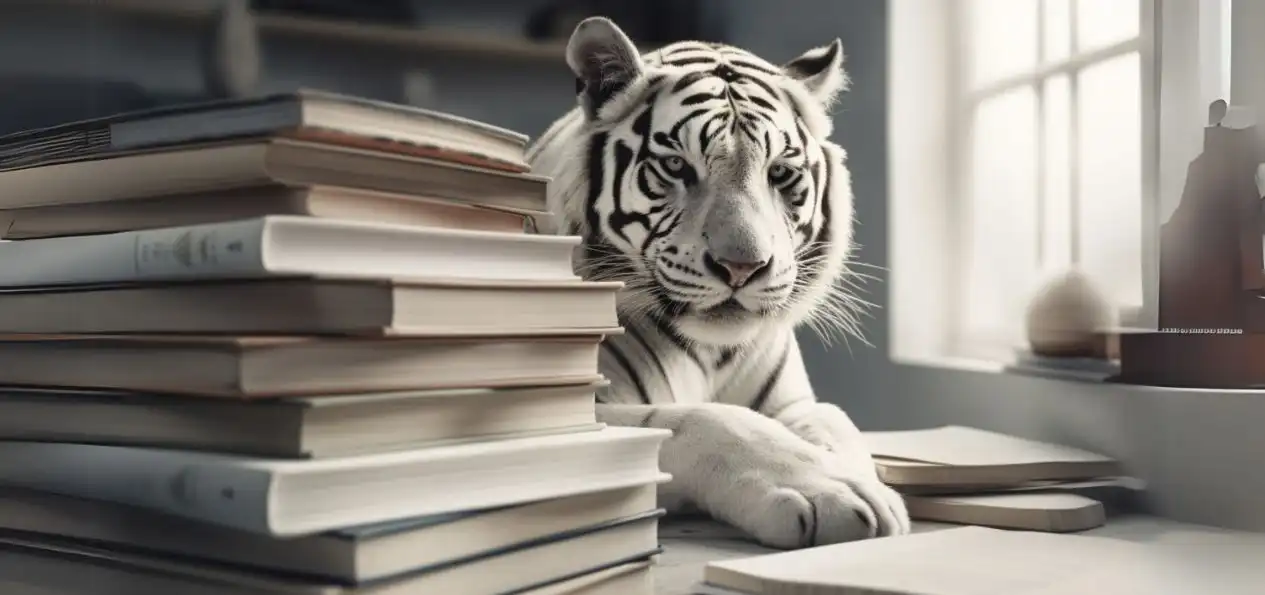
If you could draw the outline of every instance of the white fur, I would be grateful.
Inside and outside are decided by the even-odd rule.
[[[852,192],[844,149],[828,141],[832,124],[826,108],[848,83],[842,68],[843,52],[839,48],[827,71],[803,80],[780,76],[776,82],[802,109],[803,120],[831,168],[832,243],[823,279],[783,314],[736,329],[688,321],[678,327],[696,350],[710,358],[726,345],[745,344],[742,360],[725,369],[702,370],[636,316],[633,293],[620,298],[621,312],[632,317],[632,329],[645,337],[640,344],[624,336],[610,338],[635,364],[634,370],[611,366],[612,390],[598,407],[600,420],[613,425],[647,426],[671,429],[675,434],[663,447],[660,466],[674,478],[661,492],[661,504],[674,509],[692,505],[742,529],[764,544],[779,547],[798,547],[909,532],[909,519],[900,496],[878,480],[870,455],[856,426],[838,406],[816,401],[794,337],[794,326],[807,321],[838,322],[827,307],[852,250]],[[637,59],[638,78],[600,107],[591,121],[578,106],[558,120],[540,138],[549,140],[528,153],[535,171],[553,177],[548,200],[557,218],[541,228],[562,233],[570,222],[587,234],[584,212],[588,180],[584,165],[589,135],[614,128],[642,101],[646,75],[669,71],[654,53]],[[579,26],[568,49],[568,62],[580,76],[583,62],[633,52],[632,45],[612,22],[592,18]],[[633,377],[652,365],[664,368],[667,376],[649,385],[655,392],[651,406],[635,394]],[[769,377],[776,379],[757,412],[748,407]],[[810,50],[804,57],[822,57],[833,45]],[[636,351],[638,344],[653,352]]]

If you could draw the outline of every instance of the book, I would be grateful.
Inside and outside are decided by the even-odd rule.
[[[1137,505],[1146,488],[1146,483],[1138,478],[1123,476],[1080,480],[1041,480],[1003,486],[974,486],[932,485],[894,486],[901,494],[920,495],[1007,494],[1033,492],[1038,491],[1077,494],[1108,504],[1125,508]]]
[[[975,428],[956,426],[914,430],[864,432],[865,440],[873,455],[880,479],[885,483],[896,486],[918,485],[929,486],[953,485],[981,487],[1015,485],[1033,481],[1086,479],[1123,475],[1121,467],[1113,458],[1076,448],[1025,439]]]
[[[404,194],[422,193],[429,197],[469,204],[547,213],[546,197],[547,176],[502,172],[429,159],[283,138],[267,139],[248,139],[115,154],[103,158],[61,162],[0,172],[0,183],[7,191],[0,199],[0,210],[59,205],[114,202],[170,195],[188,194],[274,184],[293,186],[334,186]]]
[[[692,592],[704,595],[1040,595],[1085,595],[1090,594],[1137,595],[1215,593],[1219,595],[1252,595],[1259,593],[1265,574],[1259,561],[1265,551],[1265,542],[1251,534],[1220,531],[1202,527],[1194,532],[1149,522],[1132,528],[1162,529],[1148,537],[1113,531],[1114,537],[1001,530],[978,527],[953,528],[884,539],[868,540],[708,564],[703,580]]]
[[[489,509],[406,519],[291,538],[279,538],[204,523],[124,505],[26,490],[0,490],[0,535],[28,535],[38,539],[52,537],[109,548],[171,555],[237,566],[245,570],[291,574],[311,580],[358,584],[402,575],[423,568],[453,564],[586,532],[656,514],[656,483],[648,484]]]
[[[399,577],[357,585],[305,581],[286,576],[249,572],[174,557],[100,548],[92,545],[26,537],[0,537],[0,583],[14,593],[95,593],[100,585],[110,585],[113,592],[133,594],[228,595],[380,595],[510,593],[528,591],[644,559],[658,553],[657,516],[627,522],[587,533],[525,547],[458,564],[421,569]]]
[[[326,395],[426,389],[525,386],[599,381],[598,350],[603,334],[550,337],[414,338],[244,337],[201,335],[0,335],[0,385],[52,388],[80,388],[238,398]]]
[[[530,226],[530,218],[540,214],[467,205],[424,196],[377,192],[332,186],[290,187],[277,185],[251,187],[129,200],[29,207],[0,211],[0,236],[12,240],[111,233],[149,229],[223,223],[272,215],[288,215],[341,220],[505,233],[524,233]]]
[[[1113,360],[1085,357],[1051,357],[1034,354],[1026,350],[1018,350],[1015,356],[1015,360],[1006,366],[1005,370],[1010,373],[1015,373],[1052,378],[1099,382],[1109,379],[1119,374],[1119,363]]]
[[[1042,491],[1032,491],[1023,493],[939,495],[903,495],[910,517],[915,520],[932,521],[1034,531],[1061,532],[1082,531],[1101,526],[1106,523],[1106,512],[1102,503],[1076,494]]]
[[[522,592],[518,595],[649,595],[654,593],[653,565],[651,561],[645,560],[619,565],[541,587]]]
[[[291,216],[269,216],[241,221],[87,236],[49,238],[0,243],[0,287],[28,287],[159,281],[321,276],[352,278],[432,278],[545,281],[574,280],[572,253],[579,240],[574,237],[480,232],[328,220]]]
[[[658,450],[670,431],[609,426],[603,430],[456,445],[379,454],[304,461],[254,458],[178,450],[57,443],[0,442],[0,485],[125,504],[241,530],[283,537],[307,535],[349,527],[412,517],[497,507],[659,482]]]
[[[740,559],[708,563],[704,570],[704,584],[741,595],[963,595],[981,593],[1024,595],[1047,589],[1097,569],[1114,569],[1121,573],[1139,572],[1138,564],[1144,560],[1145,546],[1120,540],[1079,535],[1005,530],[977,527],[964,527],[923,532],[897,537],[852,542]],[[1081,595],[1090,591],[1066,591],[1067,595]]]
[[[420,108],[309,89],[250,98],[185,103],[15,133],[0,137],[0,169],[31,167],[59,160],[96,158],[113,153],[241,137],[279,136],[412,154],[520,172],[530,169],[523,157],[528,138],[523,134],[457,116]]]
[[[249,401],[101,391],[72,391],[31,388],[0,388],[0,440],[58,442],[182,449],[279,458],[324,458],[404,450],[465,441],[517,438],[532,435],[596,430],[601,427],[595,420],[595,392],[603,383],[495,389],[485,388],[391,392]]]
[[[287,278],[237,281],[179,282],[101,286],[68,286],[0,290],[0,334],[141,334],[146,333],[354,335],[363,336],[509,336],[552,335],[618,328],[615,301],[622,284],[573,281],[532,282],[460,280],[409,281]]]

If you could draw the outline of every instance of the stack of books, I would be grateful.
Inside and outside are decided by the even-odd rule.
[[[946,426],[916,430],[864,432],[865,439],[874,457],[880,480],[903,494],[911,519],[1043,532],[1073,532],[1102,526],[1110,514],[1136,513],[1141,504],[1142,482],[1126,475],[1119,461],[1100,454],[1062,445],[1035,441],[970,427]]]
[[[241,593],[650,594],[650,565],[658,551],[658,453],[666,431],[605,427],[596,421],[594,401],[605,382],[597,370],[598,346],[606,335],[620,331],[614,305],[619,284],[583,282],[571,270],[576,238],[533,235],[530,220],[545,213],[545,179],[527,174],[524,136],[455,116],[307,91],[240,101],[182,106],[0,137],[0,216],[7,241],[0,243],[0,545],[0,592],[237,594]]]

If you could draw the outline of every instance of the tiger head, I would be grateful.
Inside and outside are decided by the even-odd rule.
[[[567,44],[566,61],[577,78],[578,106],[548,129],[527,153],[536,171],[551,176],[550,200],[557,231],[584,237],[578,268],[586,279],[624,281],[619,308],[623,317],[650,316],[666,322],[686,338],[703,344],[732,345],[752,340],[771,326],[819,322],[854,325],[857,299],[841,284],[852,249],[852,193],[843,149],[827,140],[833,130],[828,108],[848,83],[839,39],[778,67],[742,49],[713,43],[679,42],[643,56],[613,22],[596,16],[580,23]]]

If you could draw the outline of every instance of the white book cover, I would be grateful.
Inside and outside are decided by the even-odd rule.
[[[610,427],[595,431],[417,449],[409,451],[316,460],[273,460],[186,451],[64,443],[0,442],[0,484],[125,504],[229,527],[278,536],[295,536],[406,518],[503,506],[646,484],[664,479],[657,462],[660,445],[671,433],[664,430]]]
[[[160,281],[324,276],[357,279],[437,279],[507,281],[575,281],[571,256],[580,239],[573,237],[447,229],[276,215],[245,220],[94,235],[33,239],[0,243],[0,288]]]

